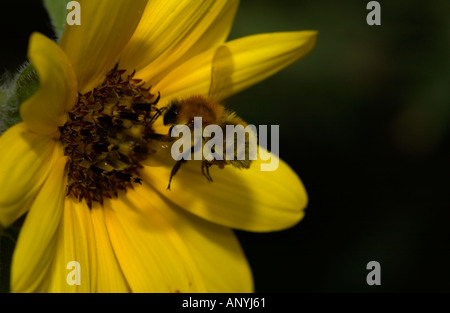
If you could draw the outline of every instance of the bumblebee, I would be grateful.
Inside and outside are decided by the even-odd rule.
[[[227,126],[236,126],[240,125],[246,128],[247,124],[233,112],[226,109],[220,102],[222,94],[228,95],[230,91],[226,89],[231,87],[230,78],[233,71],[231,54],[227,48],[222,45],[217,51],[213,59],[211,78],[211,83],[208,97],[197,95],[182,99],[175,99],[171,101],[167,107],[163,108],[163,123],[167,126],[172,126],[169,131],[169,135],[174,125],[185,125],[194,131],[194,117],[202,117],[202,129],[209,125],[218,125],[222,130],[222,134],[227,134]],[[228,164],[240,169],[248,169],[251,164],[249,149],[249,142],[252,135],[245,136],[244,143],[244,151],[242,151],[242,147],[237,147],[233,133],[233,138],[227,138],[223,135],[223,152],[220,158],[202,159],[201,166],[202,173],[208,181],[213,182],[212,178],[209,172],[210,167],[215,165],[222,169]],[[169,180],[168,189],[170,190],[171,181],[180,168],[187,160],[181,159],[173,166]],[[234,154],[233,158],[225,158],[225,152],[230,144],[234,145]],[[240,151],[245,152],[245,158],[238,158],[236,154]],[[199,148],[192,145],[191,152]],[[204,142],[206,137],[202,137]]]

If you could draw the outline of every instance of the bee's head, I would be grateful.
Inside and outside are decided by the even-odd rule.
[[[178,118],[179,110],[178,101],[174,100],[169,105],[164,115],[163,121],[164,125],[175,124],[179,123],[178,122]]]

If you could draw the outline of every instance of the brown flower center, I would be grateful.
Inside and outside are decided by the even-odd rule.
[[[150,88],[144,88],[144,82],[133,78],[134,73],[125,77],[125,70],[118,70],[117,66],[108,73],[103,83],[93,90],[83,95],[79,94],[77,103],[68,114],[68,121],[60,129],[60,140],[64,147],[65,154],[69,159],[67,166],[68,174],[67,196],[73,196],[81,202],[84,198],[90,209],[93,201],[103,204],[104,197],[110,198],[117,197],[120,191],[124,191],[133,184],[140,184],[142,180],[139,175],[140,163],[153,151],[149,148],[150,138],[149,134],[153,133],[152,125],[161,112],[156,106],[160,96],[150,93]]]

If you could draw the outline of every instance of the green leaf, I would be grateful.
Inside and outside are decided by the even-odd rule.
[[[0,90],[0,103],[6,102],[5,101],[5,100],[7,96],[7,94],[5,90],[1,89]]]
[[[24,69],[18,78],[16,85],[16,94],[18,99],[18,103],[21,104],[29,98],[38,90],[39,86],[39,81],[38,76],[34,68],[30,63]]]
[[[66,24],[67,10],[67,3],[71,0],[43,0],[46,9],[49,15],[58,39],[62,36]]]
[[[5,76],[0,87],[0,135],[6,130],[21,121],[19,110],[20,104],[22,103],[32,96],[39,88],[39,80],[36,72],[32,65],[27,63],[19,70],[18,74],[14,75]]]

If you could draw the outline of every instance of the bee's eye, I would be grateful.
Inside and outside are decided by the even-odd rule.
[[[172,124],[176,124],[177,122],[178,112],[178,108],[176,105],[172,105],[167,111],[164,116],[163,121],[164,125]]]

